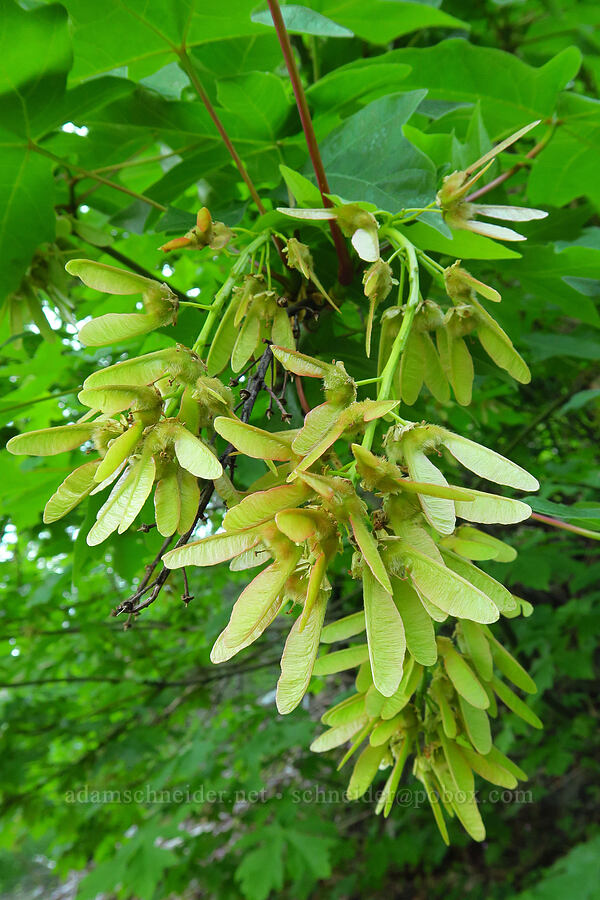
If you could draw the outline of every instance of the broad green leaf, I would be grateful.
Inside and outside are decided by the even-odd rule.
[[[217,86],[217,94],[220,105],[234,115],[249,138],[271,142],[275,142],[281,133],[290,111],[290,101],[282,79],[269,72],[256,71],[220,80]]]
[[[124,5],[116,0],[108,0],[102,11],[81,0],[69,0],[69,14],[73,24],[76,63],[71,76],[76,82],[122,66],[148,61],[146,71],[153,72],[172,59],[172,49],[183,44],[190,50],[201,45],[235,37],[249,36],[264,33],[265,26],[251,22],[250,14],[255,4],[250,0],[234,0],[225,8],[215,0],[206,0],[199,7],[187,2],[183,5],[170,2],[165,5],[157,0],[142,4],[135,2]],[[115,33],[120,36],[119,40],[114,39]]]
[[[379,769],[379,766],[386,751],[386,746],[376,746],[368,745],[362,752],[355,764],[348,787],[346,794],[348,800],[357,800],[368,790]]]
[[[88,496],[96,485],[95,474],[99,461],[93,460],[79,467],[69,474],[46,503],[43,515],[43,521],[48,524],[59,520],[77,506],[84,498]]]
[[[291,33],[307,34],[321,37],[344,38],[350,38],[354,36],[352,31],[338,24],[315,10],[299,5],[284,5],[281,9],[282,17],[287,31]],[[252,21],[273,27],[273,22],[270,12],[266,10],[252,14]]]
[[[539,483],[535,478],[519,466],[492,450],[463,437],[442,429],[442,443],[457,460],[468,469],[481,477],[494,482],[510,486],[521,490],[534,491],[539,488]]]
[[[359,59],[328,72],[306,90],[306,94],[313,113],[329,116],[341,109],[353,111],[358,102],[376,99],[377,95],[387,94],[407,76],[409,68],[400,64],[395,64],[371,66],[367,60]],[[316,187],[311,183],[312,193],[300,186],[298,194],[294,188],[294,174],[287,176],[283,169],[288,167],[280,167],[289,189],[301,206],[317,206],[320,201],[320,196]]]
[[[284,165],[280,165],[279,169],[289,190],[295,199],[298,205],[302,207],[314,207],[319,205],[322,201],[320,193],[317,187],[310,181],[298,172]]]
[[[443,659],[446,672],[457,693],[478,709],[487,709],[489,705],[489,700],[486,692],[466,661],[456,650],[450,641],[446,638],[438,638],[438,650]]]
[[[277,686],[276,701],[278,710],[282,715],[291,712],[301,701],[309,685],[319,645],[321,631],[327,604],[327,594],[321,591],[300,631],[301,618],[297,618],[287,638],[281,659],[281,674]]]
[[[315,662],[312,674],[322,676],[338,673],[357,666],[369,659],[369,650],[367,644],[360,644],[320,656]]]
[[[375,204],[378,208],[394,210],[404,207],[426,205],[435,192],[435,172],[432,162],[403,136],[402,126],[415,111],[425,96],[425,92],[416,90],[408,93],[394,94],[375,100],[349,118],[321,143],[321,154],[331,190],[342,197],[356,201],[365,201]],[[385,155],[376,151],[377,147],[386,147]],[[387,4],[384,17],[393,9]],[[365,142],[364,135],[369,134],[369,140]]]
[[[68,273],[79,278],[87,286],[101,292],[123,295],[143,293],[149,290],[167,292],[158,282],[136,274],[125,269],[86,259],[75,259],[69,261],[65,267]]]
[[[581,60],[580,52],[574,47],[569,47],[539,68],[528,65],[513,54],[468,42],[463,39],[448,39],[423,49],[410,48],[394,51],[379,58],[382,63],[396,62],[411,65],[411,71],[403,86],[428,89],[428,99],[465,103],[480,102],[483,121],[492,136],[503,136],[514,131],[521,123],[525,125],[535,119],[550,116],[554,113],[557,95],[577,73]]]
[[[292,457],[292,450],[288,438],[280,433],[271,433],[233,418],[221,416],[214,419],[214,427],[217,432],[243,454],[252,458],[282,461],[289,461]]]
[[[190,565],[199,566],[211,566],[230,559],[256,546],[262,540],[256,530],[229,534],[225,533],[214,535],[167,552],[162,558],[164,565],[168,568],[179,568]]]
[[[490,751],[492,745],[492,741],[489,718],[485,711],[477,708],[468,703],[463,697],[459,695],[459,704],[462,717],[468,737],[477,752],[484,755]]]
[[[421,29],[436,28],[460,28],[465,26],[463,22],[432,5],[408,2],[390,4],[384,0],[370,0],[368,7],[360,0],[323,0],[319,4],[320,11],[341,25],[351,29],[356,36],[376,44],[386,44],[397,38]]]
[[[210,479],[219,478],[223,472],[221,464],[212,451],[198,438],[181,425],[177,425],[175,432],[174,448],[178,460],[182,467],[186,469],[194,475],[201,478]]]
[[[24,455],[43,456],[54,455],[75,449],[92,438],[94,432],[98,427],[97,423],[88,422],[38,430],[14,436],[7,442],[6,449],[14,455]]]
[[[120,535],[127,530],[141,510],[151,491],[155,476],[155,466],[154,459],[148,455],[142,455],[137,461],[133,463],[119,480],[113,489],[108,499],[98,512],[96,522],[88,534],[87,541],[89,546],[98,545],[117,529]]]
[[[386,697],[392,696],[398,688],[403,672],[403,664],[406,648],[406,643],[403,622],[391,594],[384,589],[369,569],[363,569],[363,589],[367,639],[374,684],[378,691]]]
[[[407,580],[392,578],[392,584],[394,601],[402,618],[408,651],[417,662],[425,666],[431,666],[435,664],[437,657],[437,648],[432,621],[423,606],[418,595]]]
[[[346,640],[365,631],[366,626],[365,617],[365,612],[361,611],[347,616],[336,621],[330,623],[323,628],[321,634],[321,642],[326,643],[332,643],[338,641]]]
[[[414,549],[404,545],[401,553],[409,572],[410,577],[419,593],[449,615],[487,624],[496,621],[499,617],[499,611],[494,602],[478,588],[446,566],[442,565]]]
[[[543,725],[540,719],[507,685],[495,676],[493,677],[492,684],[493,689],[501,701],[519,717],[529,724],[538,729],[542,729]]]

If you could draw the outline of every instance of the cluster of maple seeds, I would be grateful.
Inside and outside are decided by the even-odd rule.
[[[352,741],[342,764],[367,742],[355,765],[347,793],[356,798],[368,788],[379,768],[393,767],[377,808],[388,815],[408,754],[415,755],[414,774],[423,782],[444,840],[448,839],[442,808],[479,841],[485,834],[473,792],[473,772],[502,787],[513,787],[525,774],[492,746],[488,715],[496,715],[496,697],[536,728],[542,724],[497,672],[525,692],[536,690],[529,676],[495,639],[487,626],[503,615],[529,614],[530,608],[473,563],[480,559],[510,560],[512,549],[471,525],[456,526],[456,517],[475,524],[515,524],[532,512],[523,501],[449,484],[430,456],[446,453],[479,477],[520,490],[537,490],[537,481],[517,465],[489,449],[438,426],[401,420],[393,411],[401,400],[411,406],[425,383],[437,400],[447,402],[451,386],[459,404],[470,402],[474,367],[464,337],[474,331],[493,362],[524,383],[530,373],[506,334],[478,302],[476,293],[497,302],[499,294],[455,264],[442,272],[451,307],[445,314],[433,301],[421,299],[404,329],[408,307],[389,307],[383,315],[379,355],[381,372],[403,330],[407,338],[390,391],[376,400],[357,401],[357,386],[340,361],[329,364],[297,352],[288,314],[261,274],[247,275],[237,287],[212,341],[207,367],[192,350],[178,346],[112,365],[89,376],[78,398],[90,410],[77,424],[20,435],[8,442],[10,452],[49,456],[92,442],[99,456],[71,473],[48,502],[43,520],[56,521],[90,494],[114,485],[87,538],[91,545],[130,527],[155,486],[156,527],[165,536],[191,533],[199,506],[198,478],[213,482],[228,507],[221,533],[172,549],[163,558],[167,569],[227,562],[237,571],[268,564],[244,589],[210,655],[214,663],[226,661],[256,640],[284,609],[301,608],[285,642],[276,697],[279,711],[287,714],[301,702],[312,678],[359,667],[355,694],[323,715],[328,730],[311,745],[318,752]],[[322,381],[326,400],[307,414],[301,429],[269,433],[235,417],[231,391],[213,377],[230,363],[235,373],[245,368],[263,341],[273,342],[272,353],[287,372]],[[166,284],[79,258],[66,266],[89,287],[108,293],[143,296],[144,313],[107,314],[85,324],[78,335],[84,344],[100,346],[144,334],[176,320],[178,301]],[[394,282],[390,265],[379,257],[378,225],[372,213],[355,203],[324,210],[283,210],[297,218],[336,219],[362,258],[372,263],[362,279],[368,300],[367,355],[376,307],[388,296]],[[363,611],[323,627],[331,586],[327,571],[346,540],[353,546],[352,575],[363,584]],[[198,436],[204,428],[211,439],[215,432],[246,456],[265,461],[270,471],[244,493],[234,489],[212,447]],[[196,228],[162,248],[224,247],[232,232],[201,209]],[[372,421],[395,418],[384,440],[385,457],[372,454],[369,440],[351,444],[353,463],[341,470],[332,449],[337,440],[359,438]],[[463,198],[473,180],[468,171],[449,177],[437,198],[447,219],[475,214]],[[286,247],[288,261],[336,307],[318,281],[309,248],[290,237]],[[350,639],[366,631],[366,642],[319,655],[320,645]],[[358,483],[378,501],[371,510],[357,489]],[[449,634],[439,632],[450,617],[456,620]]]

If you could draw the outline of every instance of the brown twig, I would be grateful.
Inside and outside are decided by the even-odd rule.
[[[241,177],[249,191],[253,201],[261,215],[266,214],[266,209],[248,172],[200,80],[184,46],[177,51],[180,62],[208,113],[232,159]],[[273,236],[272,240],[283,264],[287,267],[287,260],[283,251],[283,245],[279,237]]]
[[[156,557],[146,568],[146,574],[136,592],[120,604],[113,612],[114,617],[126,613],[130,616],[134,616],[155,602],[172,571],[164,566],[154,580],[150,582],[153,573],[173,537],[166,539]],[[248,422],[257,398],[264,384],[273,356],[270,346],[267,346],[258,364],[257,371],[249,381],[245,394],[241,416],[242,421]],[[198,522],[202,517],[212,498],[215,488],[213,482],[205,482],[194,521],[189,530],[179,538],[173,549],[177,549],[188,543]],[[235,449],[230,443],[219,459],[224,468]],[[138,603],[142,596],[150,591],[148,598],[142,602]],[[184,573],[186,595],[188,596],[187,579]]]
[[[334,205],[327,195],[330,190],[319,149],[307,101],[294,56],[289,36],[281,12],[278,0],[268,0],[268,4],[281,47],[292,85],[297,106],[309,153],[324,206],[329,208]],[[346,285],[352,281],[353,274],[352,267],[347,247],[339,227],[335,221],[330,221],[329,224],[338,259],[338,276],[341,284]]]

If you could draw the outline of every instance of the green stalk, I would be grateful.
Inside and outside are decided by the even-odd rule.
[[[241,252],[239,257],[233,266],[227,279],[216,294],[202,328],[192,348],[195,353],[201,356],[210,336],[212,329],[219,317],[222,309],[232,290],[240,274],[245,267],[253,253],[269,239],[269,232],[262,232]]]
[[[393,344],[389,358],[380,376],[381,380],[376,400],[387,400],[390,396],[394,376],[402,353],[405,349],[419,301],[419,268],[415,248],[407,238],[395,229],[389,229],[386,234],[394,242],[400,245],[406,254],[406,260],[409,283],[409,293],[402,324]],[[378,420],[373,420],[368,425],[361,445],[367,449],[371,449]]]

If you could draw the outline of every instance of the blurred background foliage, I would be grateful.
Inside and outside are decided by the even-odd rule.
[[[480,847],[454,828],[453,847],[445,849],[410,777],[389,820],[373,817],[373,801],[344,802],[347,771],[337,772],[335,755],[308,752],[318,715],[350,685],[345,677],[315,682],[302,709],[285,719],[276,715],[273,696],[283,632],[276,625],[235,662],[216,668],[209,663],[209,648],[224,624],[243,578],[224,567],[192,574],[193,601],[185,607],[178,572],[156,603],[127,631],[109,612],[132,591],[161,543],[156,533],[131,531],[94,549],[83,540],[99,504],[47,527],[40,524],[44,503],[68,469],[62,459],[25,461],[1,453],[0,763],[0,891],[2,897],[235,898],[469,898],[536,900],[599,897],[598,710],[594,662],[600,614],[598,542],[530,520],[507,535],[520,552],[514,563],[488,569],[536,607],[531,618],[499,622],[499,636],[528,667],[540,688],[533,706],[546,725],[539,734],[505,713],[496,742],[531,775],[524,794],[481,799],[489,837]],[[410,226],[411,240],[447,261],[462,256],[470,270],[504,294],[498,317],[532,367],[532,384],[518,387],[477,354],[473,405],[466,409],[421,397],[413,417],[439,421],[510,456],[540,477],[539,513],[599,533],[598,491],[600,210],[600,6],[566,0],[388,2],[384,0],[309,0],[297,13],[294,41],[332,190],[352,200],[385,196],[392,209],[430,201],[441,176],[476,159],[495,141],[537,117],[544,121],[533,134],[543,145],[529,160],[518,147],[492,167],[486,181],[515,168],[487,202],[529,202],[549,210],[549,218],[526,226],[527,244],[509,248],[460,231],[453,240],[427,223]],[[121,308],[59,275],[70,254],[141,267],[206,303],[227,274],[230,260],[191,253],[168,263],[158,249],[166,233],[181,234],[202,202],[229,225],[253,222],[248,196],[175,54],[185,29],[189,56],[268,206],[288,203],[279,164],[308,173],[307,156],[276,38],[260,5],[250,2],[67,0],[62,5],[0,0],[0,220],[0,292],[5,305],[0,337],[2,443],[21,429],[45,427],[79,415],[76,388],[97,365],[194,338],[202,314],[185,308],[174,329],[104,351],[81,350],[73,322]],[[325,312],[304,337],[305,351],[331,359],[332,347],[355,377],[368,378],[362,348],[365,307],[358,287],[345,303],[343,321]],[[331,616],[353,610],[347,558],[339,560]],[[427,91],[407,125],[396,110],[402,91]],[[21,313],[23,278],[32,286],[46,323]],[[335,277],[333,253],[317,261],[322,280]],[[246,460],[238,475],[245,484],[261,472]],[[121,792],[121,802],[99,801],[97,792]],[[222,508],[209,509],[210,527],[218,527]],[[261,397],[253,414],[259,422],[267,409]],[[290,390],[289,407],[298,422],[299,406]]]

